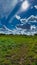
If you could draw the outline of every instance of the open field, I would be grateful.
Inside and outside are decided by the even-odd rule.
[[[15,35],[0,35],[0,65],[37,65],[37,35],[33,36],[25,36],[19,35],[21,36],[17,35],[13,36]]]

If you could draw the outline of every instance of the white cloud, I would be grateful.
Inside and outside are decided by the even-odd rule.
[[[37,20],[37,16],[31,15],[32,16],[28,17],[26,21],[28,22],[29,21],[36,22]]]
[[[15,16],[19,21],[21,17],[17,15],[15,15]]]
[[[32,31],[34,29],[35,31],[36,27],[35,25],[31,25],[31,29]]]
[[[15,15],[16,19],[20,20],[22,23],[31,21],[32,22],[36,22],[37,20],[37,16],[31,15],[30,17],[26,18],[21,18],[20,16],[16,15],[16,17]]]
[[[37,5],[33,6],[37,9]]]
[[[37,27],[35,25],[31,25],[30,30],[28,32],[27,29],[17,28],[16,29],[17,31],[16,34],[19,34],[17,32],[18,32],[21,34],[29,35],[33,35],[37,33]],[[22,18],[19,19],[23,24],[27,22],[35,22],[36,24],[37,20],[37,16],[31,15],[31,16],[26,19],[27,18],[21,19]]]
[[[21,35],[20,34],[24,35],[22,34],[27,35],[33,35],[37,33],[37,31],[33,30],[32,32],[32,30],[28,31],[24,29],[19,30],[21,29],[17,30],[19,29],[14,29],[13,32],[14,35],[17,34]]]
[[[20,35],[20,34],[24,35],[22,34],[27,35],[33,35],[37,33],[37,31],[33,30],[28,31],[25,29],[19,29],[17,28],[11,31],[9,30],[5,31],[7,30],[3,31],[0,31],[0,33],[5,34],[13,34],[13,35],[17,34]]]
[[[37,5],[33,5],[35,6],[31,6],[31,9],[35,8],[36,9],[37,9]]]
[[[17,34],[21,35],[20,34],[24,35],[22,34],[29,35],[33,35],[37,33],[37,26],[33,25],[32,24],[29,30],[16,27],[17,28],[12,30],[8,29],[4,24],[5,31],[0,30],[0,33],[5,34],[15,34],[13,35]],[[24,19],[17,15],[16,16],[15,15],[16,19],[20,20],[22,23],[22,24],[19,25],[23,25],[25,22],[31,22],[29,21],[34,22],[35,22],[35,19],[37,23],[37,16],[32,15],[26,19],[25,17]],[[24,22],[24,23],[23,23],[23,22]]]

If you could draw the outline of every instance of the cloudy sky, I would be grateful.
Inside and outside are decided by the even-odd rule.
[[[20,24],[20,26],[18,26],[22,28],[21,25],[25,24],[26,21],[28,21],[29,18],[31,20],[31,18],[34,19],[33,22],[36,20],[37,21],[37,0],[0,0],[0,28],[2,24],[2,26],[6,26],[5,28],[9,29],[9,30],[12,30],[15,29],[17,27],[17,25],[19,25]],[[26,25],[23,26],[23,28],[27,28],[27,26]],[[23,21],[25,22],[22,24]],[[35,24],[33,26],[36,26]],[[22,20],[22,22],[21,21]],[[28,25],[28,24],[27,25]],[[26,27],[25,26],[26,26]],[[29,26],[28,27],[29,27]],[[35,27],[34,27],[35,28]]]

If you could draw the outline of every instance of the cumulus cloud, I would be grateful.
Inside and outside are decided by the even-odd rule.
[[[16,15],[16,17],[15,15],[16,19],[20,20],[22,22],[31,22],[29,21],[36,22],[37,20],[37,16],[32,15],[26,19],[27,18],[21,18],[20,16]]]
[[[36,23],[37,21],[37,16],[31,15],[31,16],[26,19],[27,18],[22,19],[21,16],[19,20],[20,20],[22,24],[21,23],[19,27],[17,27],[18,30],[17,31],[21,34],[29,35],[33,35],[37,33],[37,26],[33,25],[30,25],[30,29],[28,30],[29,29],[24,29],[20,28],[24,26],[22,25],[24,25],[31,22]],[[16,19],[18,19],[17,16]],[[17,34],[18,34],[18,33],[17,32]]]
[[[36,29],[36,26],[35,25],[31,25],[31,30]]]
[[[22,18],[18,15],[14,16],[16,17],[16,19],[21,21],[20,27],[21,25],[23,27],[23,25],[25,28],[18,27],[16,25],[15,29],[12,30],[8,29],[4,24],[5,31],[1,30],[0,29],[0,33],[5,34],[15,34],[13,35],[17,34],[21,35],[20,34],[24,35],[22,34],[29,35],[33,35],[37,33],[37,26],[33,25],[31,25],[30,23],[30,28],[28,30],[27,28],[29,27],[25,27],[28,26],[29,26],[29,24],[26,24],[32,22],[34,23],[35,22],[36,24],[37,20],[37,16],[32,15],[26,19],[24,18],[25,19]],[[24,26],[24,24],[26,25]],[[18,23],[18,25],[19,25],[19,24]]]

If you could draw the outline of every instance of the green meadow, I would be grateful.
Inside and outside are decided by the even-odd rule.
[[[24,35],[26,36],[22,35],[0,35],[0,65],[37,65],[37,35],[32,36],[28,36]]]

